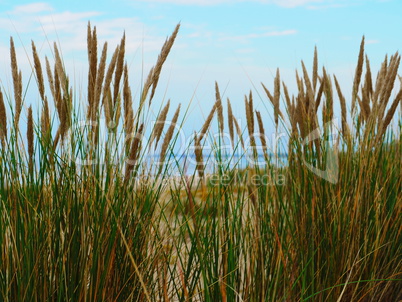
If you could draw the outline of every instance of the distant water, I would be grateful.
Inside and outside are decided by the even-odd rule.
[[[249,166],[258,166],[262,168],[266,165],[266,162],[264,154],[259,154],[255,157],[251,154],[232,154],[223,155],[218,159],[211,154],[203,156],[205,173],[214,173],[218,167],[222,167],[224,170],[237,169],[243,169]],[[186,175],[191,175],[195,173],[197,165],[195,154],[171,154],[171,156],[166,158],[165,162],[168,166],[169,174],[173,175],[185,172]],[[278,167],[282,167],[287,166],[288,154],[284,153],[278,154],[268,154],[270,161],[270,163]],[[143,164],[149,167],[153,165],[157,166],[159,159],[159,155],[149,155],[143,159]]]

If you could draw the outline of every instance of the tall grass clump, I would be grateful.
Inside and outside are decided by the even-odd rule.
[[[154,100],[162,69],[179,31],[179,24],[161,48],[161,52],[143,84],[138,99],[133,98],[125,55],[125,34],[110,56],[107,43],[98,51],[97,30],[88,23],[87,34],[88,60],[88,80],[84,97],[72,86],[57,45],[53,46],[53,58],[42,58],[32,41],[32,76],[36,81],[40,103],[36,109],[27,101],[12,37],[10,43],[12,89],[0,88],[0,300],[5,301],[397,301],[402,299],[402,240],[401,236],[402,174],[401,120],[402,86],[398,81],[399,53],[385,59],[374,79],[362,39],[350,98],[343,93],[337,78],[318,66],[318,54],[315,48],[312,72],[301,62],[301,72],[296,72],[297,91],[292,95],[277,69],[272,86],[263,83],[261,87],[273,109],[274,133],[278,135],[284,132],[287,138],[285,143],[270,145],[267,136],[270,130],[264,120],[266,113],[256,109],[255,93],[249,92],[244,97],[246,124],[243,128],[233,113],[231,102],[227,99],[227,118],[218,83],[215,83],[215,103],[201,128],[194,133],[183,154],[175,154],[179,132],[183,130],[188,107]],[[285,162],[281,164],[280,152],[287,154]],[[340,108],[339,116],[335,108],[338,101]]]

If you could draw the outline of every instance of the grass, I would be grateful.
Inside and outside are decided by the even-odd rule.
[[[0,93],[0,300],[5,301],[397,301],[402,299],[402,243],[401,233],[402,179],[401,112],[402,88],[396,84],[400,55],[386,57],[374,82],[368,59],[364,54],[364,38],[360,48],[351,98],[352,111],[346,109],[346,100],[336,78],[332,79],[325,69],[319,75],[317,50],[311,76],[302,62],[302,76],[297,75],[298,92],[291,96],[277,69],[273,93],[263,84],[268,100],[273,104],[276,129],[285,128],[288,134],[287,161],[284,166],[276,166],[266,143],[260,111],[255,111],[252,92],[245,96],[247,127],[241,129],[232,113],[229,99],[227,124],[233,149],[251,157],[246,166],[230,153],[224,151],[225,120],[219,86],[215,85],[216,101],[205,123],[186,150],[189,159],[194,155],[197,161],[196,169],[190,173],[174,153],[178,137],[176,126],[184,127],[183,110],[170,108],[168,103],[160,108],[156,117],[151,116],[152,102],[162,68],[179,30],[179,25],[164,44],[155,66],[144,83],[137,106],[132,98],[124,56],[125,36],[107,65],[107,44],[98,59],[96,30],[88,24],[88,81],[87,108],[76,108],[78,94],[72,89],[56,44],[53,68],[46,57],[46,71],[48,82],[44,81],[41,62],[33,42],[33,71],[42,103],[37,117],[30,106],[27,116],[27,133],[23,133],[20,118],[25,99],[13,41],[10,45],[14,95]],[[335,116],[334,103],[339,100],[341,107],[340,128],[331,129],[331,121]],[[155,148],[161,155],[161,162],[148,162],[147,157]],[[149,141],[143,139],[152,117],[156,122]],[[260,159],[258,148],[261,142],[265,164],[253,164]],[[109,134],[102,138],[100,129],[104,120]],[[205,142],[213,146],[212,154],[205,154]],[[213,162],[212,174],[205,168],[208,161]],[[49,101],[54,101],[55,113],[49,111]],[[211,129],[215,118],[219,128]],[[75,127],[82,121],[86,122],[85,127]],[[314,136],[316,127],[322,131]]]

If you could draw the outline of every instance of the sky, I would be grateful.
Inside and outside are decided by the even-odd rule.
[[[3,92],[12,93],[9,51],[9,37],[13,36],[16,47],[18,63],[22,71],[24,85],[28,86],[25,102],[25,108],[31,104],[35,107],[39,100],[39,94],[30,89],[33,85],[30,76],[32,58],[31,39],[36,43],[43,64],[45,55],[52,59],[51,46],[54,40],[59,44],[66,67],[75,90],[80,94],[80,99],[85,103],[85,85],[87,69],[86,35],[88,21],[97,28],[99,50],[107,40],[109,48],[109,58],[125,31],[126,37],[126,58],[130,71],[130,81],[134,96],[137,100],[143,79],[154,64],[165,39],[180,21],[181,26],[178,36],[163,70],[154,101],[155,112],[171,98],[171,109],[180,103],[187,109],[186,122],[189,131],[200,129],[215,100],[214,82],[218,82],[224,100],[230,98],[236,117],[244,117],[244,95],[253,92],[257,109],[262,111],[264,119],[272,122],[272,108],[262,88],[261,81],[271,90],[275,73],[278,68],[291,93],[296,93],[295,70],[301,70],[301,59],[311,71],[314,47],[318,49],[319,67],[324,66],[329,73],[337,75],[346,96],[351,96],[351,85],[362,36],[366,39],[366,51],[374,71],[378,69],[386,53],[390,55],[402,49],[402,1],[398,0],[203,0],[84,1],[80,0],[34,2],[30,1],[0,0],[0,79]]]

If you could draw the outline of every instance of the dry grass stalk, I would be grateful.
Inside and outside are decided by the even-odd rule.
[[[132,132],[133,128],[134,118],[132,98],[131,89],[129,84],[128,75],[128,69],[127,64],[125,64],[124,69],[124,75],[123,96],[124,104],[123,102],[124,112],[124,121],[123,125],[125,133],[126,133],[126,137]]]
[[[60,138],[63,140],[68,129],[71,123],[72,99],[72,89],[68,90],[68,78],[64,70],[62,61],[58,51],[56,43],[54,43],[55,56],[54,77],[54,100],[55,106],[57,110],[60,122],[54,141],[54,148],[56,148]],[[48,75],[51,76],[50,67],[46,69],[48,69]]]
[[[313,75],[312,79],[313,83],[313,90],[315,93],[316,89],[317,82],[318,76],[318,61],[317,48],[315,45],[314,51],[313,68]]]
[[[91,76],[94,82],[94,86],[88,92],[88,99],[87,120],[92,121],[96,121],[98,117],[99,113],[99,107],[103,82],[105,73],[107,52],[107,42],[105,42],[103,48],[98,68],[97,66],[96,68],[97,60],[96,56],[92,64],[95,64],[95,67],[90,67],[88,76]],[[96,146],[98,141],[98,128],[97,124],[93,124],[91,128],[90,138],[89,139],[93,142],[93,146]],[[91,43],[92,43],[91,47],[95,47],[96,50],[90,54],[97,53],[97,41],[92,38]],[[92,99],[90,102],[90,91],[92,91]],[[94,35],[96,35],[96,32],[94,28]],[[90,29],[88,33],[90,35]],[[96,72],[96,75],[92,74]],[[95,43],[95,46],[92,44]],[[89,45],[88,48],[89,51]]]
[[[103,92],[102,103],[104,107],[104,111],[107,125],[107,127],[109,127],[112,120],[112,103],[111,96],[108,95],[112,92],[110,92],[110,85],[113,77],[113,73],[116,65],[117,58],[119,51],[119,46],[117,46],[114,52],[111,60],[108,67],[106,74],[103,88]]]
[[[359,119],[363,122],[367,120],[369,116],[369,112],[365,109],[368,109],[364,106],[363,101],[358,94],[356,98],[357,99],[357,103],[358,103],[360,108]],[[364,91],[363,94],[364,96]]]
[[[334,74],[334,79],[336,88],[340,102],[341,107],[342,125],[342,132],[344,137],[348,138],[350,137],[350,133],[349,128],[347,123],[347,119],[346,102],[345,98],[342,93],[341,89],[337,80],[336,76]]]
[[[299,94],[296,98],[296,102],[295,115],[294,113],[295,118],[300,130],[300,133],[301,137],[305,137],[307,131],[306,126],[308,117],[305,104],[304,101],[304,96],[299,90]]]
[[[63,112],[62,99],[60,84],[60,83],[56,66],[54,66],[54,76],[53,89],[51,88],[52,91],[54,104],[60,121],[60,125],[59,128],[56,133],[53,146],[53,149],[55,149],[58,143],[60,136],[60,128],[64,120]],[[49,79],[49,83],[51,85],[53,80],[50,80],[51,78],[51,72],[50,67],[48,64],[47,58],[46,57],[48,75]]]
[[[217,104],[215,103],[212,108],[210,112],[201,129],[199,136],[199,140],[202,140],[205,135],[206,134],[208,130],[214,115],[215,111],[217,108]]]
[[[274,102],[277,107],[278,105],[278,112],[279,110],[280,89],[280,75],[279,68],[277,68],[276,73],[276,75],[274,81]]]
[[[89,117],[91,120],[95,120],[98,110],[100,102],[102,87],[103,82],[104,78],[106,65],[107,49],[107,42],[105,42],[104,45],[102,52],[100,61],[99,66],[97,70],[96,81],[94,92],[93,106],[90,108],[88,108],[88,113]]]
[[[371,73],[370,62],[367,55],[365,56],[366,66],[365,83],[364,85],[368,91],[368,92],[370,95],[374,92],[373,91],[372,74]]]
[[[400,62],[400,55],[397,53],[391,57],[388,70],[383,87],[383,89],[381,93],[380,104],[381,104],[380,108],[380,112],[378,113],[378,117],[382,119],[384,114],[384,112],[388,104],[395,82]]]
[[[54,76],[55,94],[55,101],[54,99],[55,104],[58,114],[60,122],[60,123],[56,136],[54,144],[56,146],[60,137],[63,139],[66,131],[68,127],[69,107],[68,101],[66,95],[62,96],[61,85],[59,75],[59,69],[55,64]]]
[[[272,104],[274,108],[274,118],[276,127],[278,127],[278,117],[280,116],[283,121],[284,117],[279,107],[280,103],[280,76],[279,69],[277,69],[276,74],[274,81],[274,95],[271,94],[267,88],[263,83],[261,83],[265,92]]]
[[[150,146],[155,139],[155,150],[157,146],[161,136],[165,123],[168,112],[170,105],[170,101],[169,99],[167,103],[160,113],[154,127],[153,133],[150,140],[149,144]]]
[[[90,49],[91,53],[90,54],[90,58],[88,58],[92,61],[90,62],[91,68],[91,70],[90,74],[92,75],[92,85],[93,87],[95,83],[94,79],[95,80],[97,73],[97,57],[98,51],[97,44],[97,35],[96,26],[94,26],[92,33]],[[88,24],[89,28],[90,31],[90,24]]]
[[[63,105],[62,109],[63,115],[63,124],[60,124],[60,131],[61,139],[63,140],[71,124],[71,114],[72,106],[71,101],[72,91],[70,90],[69,94],[63,96]]]
[[[250,120],[251,128],[253,132],[255,128],[254,125],[254,117],[253,112],[254,114],[253,98],[251,90],[250,89],[249,96],[249,100],[248,105],[249,103]]]
[[[121,104],[122,100],[119,94],[120,81],[123,74],[124,66],[125,44],[125,33],[124,33],[119,46],[119,50],[117,58],[114,76],[112,107],[111,105],[112,110],[111,115],[113,119],[113,127],[116,129],[119,123],[121,114]]]
[[[89,64],[90,62],[91,57],[92,43],[92,34],[90,22],[88,22],[87,27],[87,44],[88,58]]]
[[[366,119],[368,119],[371,113],[370,102],[373,92],[372,82],[371,75],[371,71],[369,61],[367,56],[367,54],[365,58],[366,64],[366,72],[363,86],[362,91],[362,97],[360,102],[358,103],[362,105],[362,111],[364,111],[364,116],[365,114]]]
[[[315,111],[317,114],[319,106],[321,102],[322,95],[324,90],[325,82],[320,77],[320,85],[316,96],[315,103]],[[325,68],[323,68],[324,73],[326,73],[325,70]]]
[[[285,83],[283,81],[282,84],[285,96],[285,100],[288,113],[290,119],[292,120],[293,118],[293,113],[294,105],[291,103],[289,94],[288,89]]]
[[[215,82],[215,86],[216,104],[218,118],[219,128],[221,133],[223,133],[224,129],[224,123],[223,112],[223,108],[220,94],[219,89],[217,82]]]
[[[249,99],[248,101],[247,96],[245,96],[245,102],[246,116],[247,126],[250,138],[250,144],[255,150],[256,144],[254,134],[254,117],[253,100],[251,91],[250,90]]]
[[[262,85],[265,92],[272,104],[273,106],[275,102],[274,100],[274,97],[263,83],[260,84]]]
[[[318,124],[316,107],[314,96],[314,92],[307,70],[303,61],[301,61],[303,72],[304,83],[306,88],[306,94],[303,88],[303,83],[301,79],[300,80],[297,73],[296,75],[298,82],[299,91],[298,100],[297,117],[299,126],[301,131],[301,134],[303,138],[309,133],[315,129],[316,129]],[[320,148],[320,141],[315,139],[314,143],[316,147],[316,151],[319,158]]]
[[[286,106],[288,115],[292,130],[292,133],[295,134],[297,133],[297,121],[295,115],[296,110],[295,106],[293,102],[291,102],[287,86],[286,85],[283,81],[282,83],[283,89],[284,90]]]
[[[113,110],[113,128],[117,129],[117,127],[118,127],[121,115],[121,107],[122,99],[119,97],[118,97],[115,104],[114,103]]]
[[[377,119],[377,122],[380,123],[383,117],[386,105],[383,100],[387,89],[387,82],[389,75],[389,73],[388,56],[386,55],[376,79],[376,88],[374,93],[373,106],[372,108],[373,114]],[[390,65],[391,65],[392,58],[391,56]]]
[[[196,159],[196,169],[200,178],[203,178],[204,176],[204,165],[202,151],[202,147],[200,142],[201,140],[195,133],[194,144],[194,151]]]
[[[256,113],[259,129],[260,135],[260,139],[263,149],[264,155],[266,160],[268,160],[267,147],[265,132],[261,116],[260,111],[256,111]]]
[[[284,118],[279,106],[280,106],[280,77],[279,68],[277,68],[276,74],[274,82],[274,113],[275,123],[278,128],[278,117],[280,116],[282,119],[283,120]]]
[[[163,65],[170,51],[179,30],[180,24],[178,24],[175,29],[170,38],[167,39],[164,44],[158,57],[156,65],[152,67],[148,74],[147,78],[144,84],[142,94],[141,94],[139,110],[140,111],[145,101],[149,91],[152,85],[152,90],[149,99],[149,105],[151,104],[159,79],[160,74]]]
[[[63,95],[61,93],[61,87],[64,87],[60,82],[60,75],[59,73],[60,69],[56,63],[54,73],[55,83],[55,93],[56,97],[55,101],[57,110],[59,115],[60,123],[59,127],[57,131],[56,136],[54,143],[54,149],[58,143],[60,138],[63,140],[71,123],[72,98],[72,90],[68,91],[67,86],[67,82],[64,89],[65,91]],[[63,70],[60,71],[64,73],[64,78],[67,80],[67,78]]]
[[[63,92],[66,96],[68,93],[68,80],[64,70],[63,63],[57,47],[56,43],[54,43],[55,63],[55,68],[57,71],[57,72],[61,86],[63,90]]]
[[[233,118],[233,122],[235,126],[237,134],[239,138],[243,149],[245,149],[245,146],[243,138],[243,134],[237,120],[235,119],[237,118]]]
[[[291,100],[292,108],[292,115],[293,119],[291,121],[292,128],[292,132],[293,134],[297,134],[297,127],[298,119],[296,115],[297,113],[297,105],[295,105],[295,97],[296,96],[292,95],[292,102]]]
[[[56,99],[55,92],[55,87],[54,80],[50,64],[47,57],[45,57],[46,66],[46,70],[48,78],[48,81],[51,92],[52,95],[54,100]]]
[[[390,82],[395,71],[395,64],[398,59],[397,58],[397,54],[393,55],[392,55],[390,59],[388,64],[385,64],[384,80],[380,90],[378,102],[379,108],[386,106],[386,104],[389,100],[389,96],[391,92],[389,88],[390,86],[393,87],[394,83]],[[396,73],[395,76],[396,78]]]
[[[88,22],[87,33],[87,42],[88,60],[89,64],[88,77],[88,118],[92,118],[92,111],[94,107],[95,89],[96,85],[97,69],[97,41],[96,28],[95,26],[92,33],[91,30],[90,22]]]
[[[0,88],[0,138],[2,142],[3,148],[5,147],[5,143],[7,139],[7,119],[6,110],[4,102],[3,94]]]
[[[299,92],[299,96],[304,96],[299,100],[303,99],[304,101],[301,108],[304,112],[305,117],[306,117],[304,121],[299,121],[304,124],[304,132],[303,136],[306,135],[306,131],[310,132],[316,128],[318,123],[317,118],[317,113],[314,95],[314,90],[311,83],[307,70],[303,61],[301,61],[303,72],[304,83],[306,88],[306,94],[303,90]],[[300,87],[303,87],[301,80]],[[318,143],[318,141],[315,142]]]
[[[363,36],[361,41],[360,48],[357,65],[354,78],[352,94],[352,104],[351,111],[352,109],[352,114],[354,114],[356,105],[357,96],[360,82],[362,74],[364,61],[364,47],[365,37]]]
[[[278,122],[277,109],[276,100],[275,95],[274,97],[263,83],[261,83],[265,92],[272,104],[274,108],[274,113],[275,125],[278,126]],[[275,83],[275,88],[273,89],[276,89],[276,86],[277,78],[276,76],[274,81]],[[247,115],[247,107],[246,109],[246,117]],[[278,70],[277,71],[278,73]]]
[[[38,83],[38,87],[41,98],[43,101],[45,98],[45,92],[43,76],[40,60],[38,55],[37,52],[34,42],[32,40],[32,47],[34,62],[34,66],[37,78]]]
[[[164,139],[161,150],[160,157],[161,168],[162,168],[162,164],[164,161],[169,144],[173,136],[174,130],[176,126],[180,111],[181,105],[180,103],[175,113],[167,132]]]
[[[295,116],[297,124],[299,125],[300,133],[301,137],[305,137],[306,134],[308,129],[310,117],[308,113],[309,103],[309,98],[306,96],[302,79],[298,76],[298,72],[296,69],[296,78],[298,89],[298,94],[296,98]]]
[[[395,113],[396,109],[398,105],[402,100],[402,88],[400,88],[400,89],[394,100],[391,105],[383,121],[381,122],[379,126],[380,128],[377,139],[379,140],[385,134],[386,130],[392,119]]]
[[[279,115],[283,121],[284,117],[279,107],[280,103],[280,77],[279,68],[277,68],[276,73],[276,75],[274,81],[274,95],[272,95],[265,85],[261,83],[265,92],[272,104],[274,108],[274,118],[276,127],[278,127]]]
[[[16,56],[14,43],[12,37],[10,37],[10,46],[11,66],[12,74],[14,90],[15,106],[14,125],[14,129],[18,132],[19,126],[19,120],[22,108],[22,75],[20,71],[18,71],[18,68]]]
[[[34,154],[34,137],[33,120],[32,111],[32,107],[31,105],[28,109],[28,113],[27,132],[28,152],[29,164],[29,170],[32,171]]]
[[[386,76],[387,72],[388,57],[386,54],[385,58],[377,75],[373,99],[374,104],[373,105],[373,110],[376,111],[375,107],[376,108],[378,107],[379,103],[380,94],[382,91]]]
[[[46,140],[50,139],[51,130],[50,123],[50,116],[48,102],[46,96],[44,100],[43,99],[43,104],[41,116],[41,136]]]
[[[234,147],[234,129],[233,125],[234,121],[233,121],[234,119],[232,110],[229,98],[227,99],[228,113],[228,123],[229,133],[232,145],[233,149]]]
[[[63,119],[63,112],[62,99],[62,95],[61,91],[60,82],[57,69],[55,66],[54,73],[54,103],[59,117],[60,123]]]
[[[152,99],[155,93],[156,88],[158,83],[160,74],[162,69],[162,67],[167,58],[170,51],[173,45],[177,35],[180,27],[180,23],[178,24],[177,24],[171,36],[167,39],[162,47],[161,52],[158,57],[155,67],[152,72],[152,89],[151,94],[149,100],[149,104],[151,104]]]
[[[109,129],[114,128],[113,112],[112,105],[112,93],[110,88],[108,88],[104,93],[103,97],[105,105],[104,110],[106,121],[107,126]]]
[[[141,143],[143,135],[144,124],[141,124],[138,129],[136,134],[132,142],[129,156],[127,162],[126,160],[125,178],[126,183],[129,179],[132,171],[139,157],[141,149]]]
[[[125,47],[125,33],[124,33],[120,44],[119,51],[116,64],[116,67],[114,79],[114,86],[113,101],[114,113],[115,117],[121,116],[120,115],[120,109],[118,97],[119,91],[120,81],[123,74],[124,65]],[[117,119],[114,120],[117,121]]]
[[[303,71],[303,75],[307,93],[307,98],[306,98],[308,101],[307,109],[309,113],[309,115],[312,115],[313,114],[313,110],[315,110],[315,103],[313,87],[312,86],[307,70],[303,61],[301,61]]]
[[[332,120],[333,116],[333,94],[331,81],[329,77],[326,73],[324,68],[323,79],[322,78],[323,86],[323,91],[326,100],[325,107],[322,112],[323,122],[324,125]]]
[[[152,67],[149,72],[146,80],[143,86],[143,87],[141,95],[139,109],[137,110],[141,111],[142,108],[148,94],[150,88],[151,88],[153,81],[153,79],[154,67]]]
[[[361,113],[361,118],[363,118],[363,121],[367,120],[370,116],[371,111],[370,104],[370,97],[368,91],[365,86],[363,86],[362,93],[362,98],[358,97],[358,101],[360,105],[361,103],[362,108]],[[364,117],[363,115],[364,112]]]
[[[304,100],[304,95],[305,95],[303,82],[301,78],[300,78],[297,69],[295,72],[296,77],[296,81],[298,88],[298,92],[299,96],[302,96]]]

